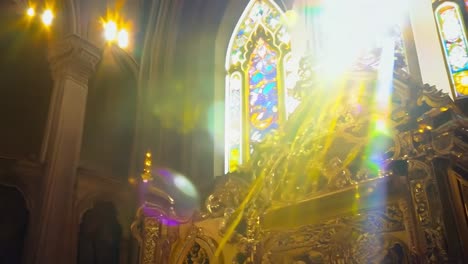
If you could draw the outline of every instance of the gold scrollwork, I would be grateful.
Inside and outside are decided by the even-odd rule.
[[[391,233],[404,230],[403,221],[403,214],[398,204],[390,204],[385,209],[360,212],[354,215],[332,219],[320,224],[301,227],[295,230],[283,232],[272,231],[266,235],[265,254],[263,258],[266,263],[302,263],[297,261],[320,263],[380,263],[383,259],[394,258],[399,258],[400,262],[390,262],[394,263],[409,263],[409,250],[406,243],[391,235]],[[396,256],[392,254],[394,250],[401,250]]]
[[[170,263],[179,264],[193,263],[194,264],[201,264],[216,263],[223,264],[223,256],[221,253],[220,257],[216,257],[215,253],[217,246],[214,240],[206,235],[201,227],[192,226],[189,231],[187,236],[176,243],[170,259],[171,259]]]
[[[159,236],[159,229],[160,229],[159,225],[159,221],[155,218],[152,218],[148,217],[144,219],[144,243],[143,248],[144,246],[143,255],[143,263],[146,264],[153,264],[155,261],[155,257],[157,244]]]

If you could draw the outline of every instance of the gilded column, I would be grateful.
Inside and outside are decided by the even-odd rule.
[[[73,232],[72,210],[76,172],[79,160],[88,88],[88,80],[94,71],[95,66],[100,59],[100,50],[76,35],[72,35],[51,46],[49,59],[54,80],[54,86],[49,109],[49,114],[42,148],[41,159],[46,165],[46,169],[43,181],[41,217],[38,224],[36,254],[34,263],[40,264],[67,263],[72,263],[76,261],[71,253],[71,248],[77,244],[69,238],[76,236],[70,234]]]

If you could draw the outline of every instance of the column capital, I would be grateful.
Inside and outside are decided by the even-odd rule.
[[[64,75],[67,75],[80,82],[87,83],[88,79],[94,72],[95,68],[101,57],[101,50],[86,40],[83,39],[76,35],[69,35],[69,36],[59,41],[52,43],[49,49],[49,60],[53,78],[56,79]]]

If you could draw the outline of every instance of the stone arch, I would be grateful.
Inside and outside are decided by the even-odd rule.
[[[411,263],[411,252],[407,244],[402,240],[391,235],[386,235],[385,239],[387,240],[386,247],[382,253],[381,258],[379,263],[386,264],[396,263],[397,264],[406,264]]]
[[[11,186],[0,184],[0,212],[1,210],[0,221],[2,224],[0,227],[0,263],[5,263],[18,264],[22,263],[24,254],[23,252],[26,244],[27,233],[30,220],[30,213],[27,207],[27,202],[22,192],[18,187]]]
[[[120,257],[120,246],[122,234],[122,227],[117,218],[117,210],[112,202],[103,201],[95,203],[93,207],[85,212],[80,222],[80,227],[78,239],[78,255],[77,259],[78,263],[100,264],[101,263],[118,264]]]
[[[133,213],[132,209],[126,206],[128,202],[124,197],[118,197],[114,192],[108,191],[110,192],[95,192],[87,194],[77,202],[75,207],[77,223],[79,225],[85,213],[95,207],[95,205],[101,202],[106,202],[111,203],[114,205],[118,222],[123,226],[130,226],[132,219],[133,215],[128,214],[126,211]],[[129,235],[129,231],[126,229],[121,233],[125,236]]]
[[[30,212],[35,210],[37,206],[37,202],[35,202],[33,198],[36,194],[33,189],[33,187],[22,179],[24,176],[17,174],[11,174],[13,175],[8,175],[6,179],[3,179],[0,183],[0,187],[4,187],[13,188],[21,194],[24,200],[26,208]]]
[[[86,212],[93,209],[98,203],[105,202],[113,204],[116,214],[116,218],[121,227],[121,249],[120,253],[123,258],[129,257],[133,252],[128,245],[133,244],[130,226],[133,220],[135,210],[134,205],[134,193],[118,188],[114,188],[111,185],[108,189],[104,188],[88,190],[83,193],[78,192],[78,197],[75,202],[74,211],[74,221],[72,239],[78,243],[79,235],[80,225]],[[73,254],[78,257],[78,244],[73,247]],[[102,181],[95,183],[99,185],[105,185],[107,184]],[[79,190],[84,189],[79,187]]]

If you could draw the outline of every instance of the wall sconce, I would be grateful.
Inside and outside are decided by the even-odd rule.
[[[47,8],[45,9],[44,9],[40,17],[42,23],[47,27],[51,26],[53,22],[54,16],[54,14],[52,10],[48,8]],[[32,18],[36,16],[36,10],[35,8],[30,6],[26,11],[26,15],[30,18]]]
[[[52,24],[54,17],[53,12],[49,9],[45,9],[41,16],[41,19],[44,25],[48,27],[49,26]]]
[[[127,48],[129,44],[129,34],[127,30],[123,28],[119,30],[119,29],[116,22],[111,20],[104,23],[104,37],[106,41],[110,43],[117,42],[117,45],[121,48]]]

